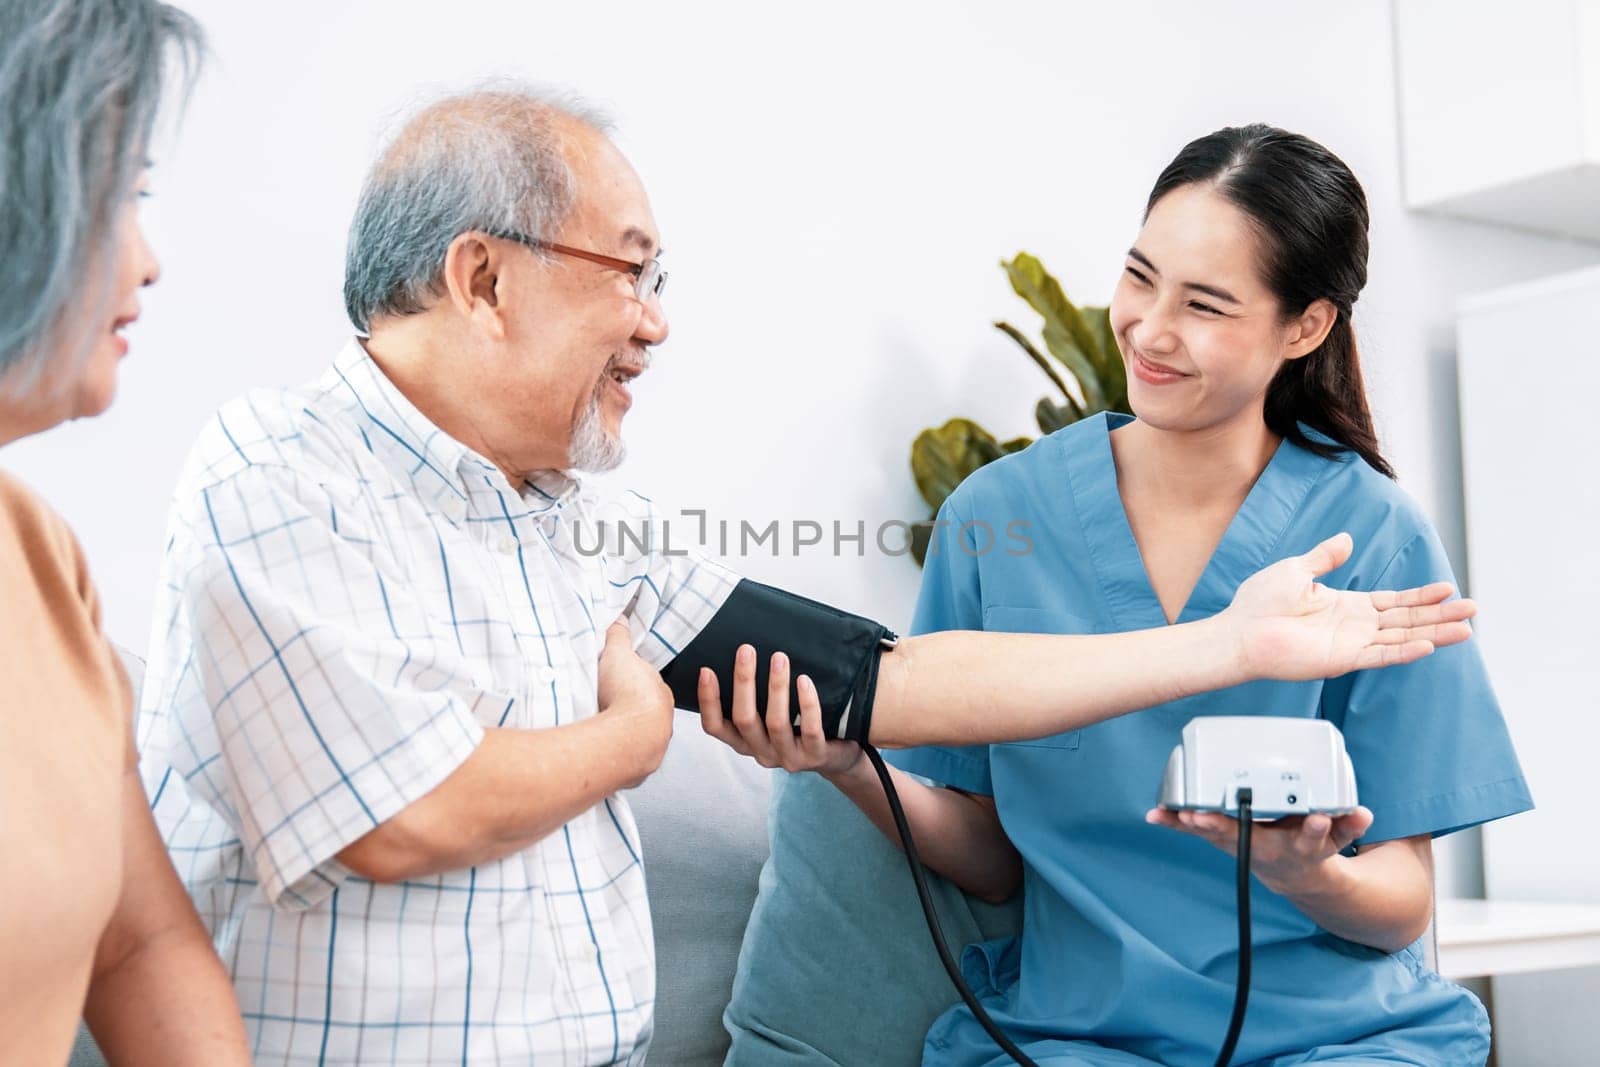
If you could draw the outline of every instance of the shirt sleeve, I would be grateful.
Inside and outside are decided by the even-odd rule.
[[[1438,836],[1531,809],[1533,805],[1475,637],[1408,665],[1357,672],[1326,684],[1323,697],[1323,714],[1342,730],[1356,774],[1359,801],[1374,812],[1374,824],[1363,842],[1372,843],[1426,834]],[[1455,579],[1437,535],[1429,528],[1406,540],[1371,588],[1402,589]]]
[[[609,537],[615,537],[619,550],[612,562],[611,584],[628,592],[623,616],[629,623],[636,652],[655,669],[663,669],[701,632],[731,595],[741,576],[704,554],[686,547],[695,540],[689,531],[664,519],[649,499],[632,493],[610,504],[608,511],[617,525]]]
[[[952,630],[983,630],[981,585],[976,546],[955,494],[940,507],[924,565],[922,582],[910,632],[920,634]],[[927,746],[883,753],[885,760],[903,770],[964,791],[990,796],[994,793],[990,771],[988,745],[967,746]]]
[[[313,477],[281,467],[253,466],[199,492],[181,514],[169,552],[168,578],[179,588],[172,628],[189,643],[189,662],[173,696],[173,721],[183,737],[173,743],[198,757],[190,771],[217,793],[221,809],[232,813],[241,842],[269,900],[285,908],[307,908],[329,895],[349,873],[336,859],[337,853],[439,785],[473,752],[485,733],[475,713],[488,700],[498,714],[506,699],[476,687],[456,648],[441,638],[409,591],[411,583],[359,506],[338,500]]]
[[[25,663],[28,650],[36,654],[43,649],[58,672],[34,668],[35,680],[42,684],[62,678],[71,678],[72,694],[62,691],[55,700],[88,715],[104,717],[120,737],[125,769],[137,765],[132,728],[132,693],[125,673],[102,629],[99,598],[80,545],[65,521],[34,493],[5,473],[0,471],[0,540],[0,567],[8,602],[0,612],[6,623],[23,628],[13,652]],[[7,695],[22,707],[28,706],[29,687],[12,685]]]

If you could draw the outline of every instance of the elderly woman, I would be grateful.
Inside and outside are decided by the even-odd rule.
[[[247,1064],[242,1025],[230,985],[158,837],[135,767],[130,686],[100,629],[98,602],[78,546],[65,524],[34,494],[0,471],[0,862],[0,1064],[64,1064],[83,1014],[113,1063]],[[135,202],[143,192],[144,155],[170,49],[193,56],[199,32],[188,16],[152,0],[0,0],[0,372],[0,445],[106,409],[113,396],[118,363],[129,347],[121,331],[138,316],[138,290],[157,279],[157,266],[139,230]]]

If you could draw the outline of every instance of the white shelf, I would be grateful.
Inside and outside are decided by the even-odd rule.
[[[1600,240],[1600,0],[1521,0],[1513,6],[1500,0],[1394,0],[1398,101],[1407,205],[1416,209],[1590,240]]]
[[[1600,293],[1600,265],[1550,276],[1463,297],[1457,301],[1456,312],[1458,320],[1472,320],[1504,311],[1512,317],[1514,327],[1516,317],[1537,314],[1541,305],[1569,300],[1588,306]],[[1476,329],[1476,321],[1468,321],[1467,330]],[[1492,354],[1486,354],[1483,358],[1492,359]]]
[[[1507,975],[1600,965],[1600,904],[1593,905],[1489,900],[1441,899],[1437,906],[1438,972],[1451,979]]]

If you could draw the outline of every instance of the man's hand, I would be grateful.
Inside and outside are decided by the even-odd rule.
[[[534,729],[490,727],[476,750],[439,785],[337,853],[338,860],[364,878],[389,883],[455,871],[496,860],[525,849],[618,790],[636,787],[659,766],[672,733],[673,697],[660,675],[632,650],[628,627],[620,622],[609,627],[598,667],[597,694],[601,714],[553,727]]]
[[[770,665],[765,717],[758,708],[756,697],[756,651],[751,645],[743,645],[736,651],[731,721],[724,717],[718,680],[711,669],[702,667],[699,676],[699,698],[703,729],[741,754],[754,758],[761,766],[795,772],[814,770],[826,776],[845,774],[855,767],[863,755],[860,746],[851,741],[829,740],[824,734],[817,691],[809,676],[801,675],[796,682],[800,712],[801,735],[794,735],[789,700],[790,664],[783,652],[773,653]]]
[[[1465,641],[1472,635],[1466,620],[1476,614],[1476,605],[1468,599],[1447,600],[1456,592],[1447,582],[1401,591],[1335,591],[1314,580],[1346,562],[1353,548],[1349,535],[1340,533],[1302,556],[1288,558],[1255,574],[1240,586],[1231,605],[1217,617],[1233,629],[1241,663],[1248,677],[1297,681],[1338,676],[1355,670],[1408,663],[1429,655],[1437,648]]]
[[[659,767],[672,734],[674,710],[672,693],[658,671],[647,663],[632,647],[630,631],[626,623],[619,620],[608,628],[604,647],[599,661],[597,694],[600,713],[627,717],[631,722],[630,729],[638,729],[641,749],[646,754],[646,764],[628,788],[636,787]]]

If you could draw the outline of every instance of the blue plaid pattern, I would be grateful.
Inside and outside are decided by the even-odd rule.
[[[611,496],[551,471],[516,492],[494,466],[431,425],[353,341],[318,382],[297,390],[254,392],[223,407],[199,435],[174,498],[139,728],[145,778],[162,832],[231,973],[258,1064],[641,1063],[649,1042],[654,998],[653,944],[637,830],[624,798],[613,796],[527,850],[471,869],[387,886],[361,879],[336,861],[337,852],[438,785],[472,753],[487,726],[543,729],[597,714],[597,666],[606,626],[625,616],[642,656],[663,667],[725,601],[738,577],[715,563],[637,534],[658,527],[652,503],[636,495]],[[623,524],[635,533],[595,553],[598,531]]]

